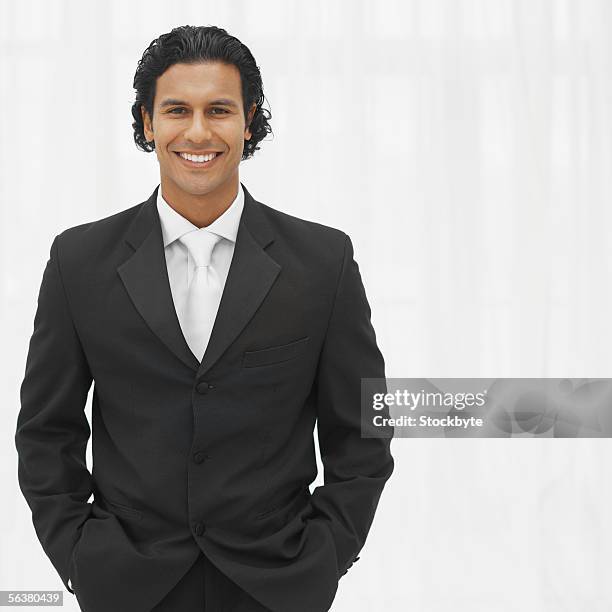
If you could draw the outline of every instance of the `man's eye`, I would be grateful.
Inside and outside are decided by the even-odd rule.
[[[176,114],[175,111],[181,111],[185,110],[185,109],[181,107],[177,107],[170,110],[169,113]],[[223,113],[227,114],[228,112],[227,110],[220,108],[213,108],[212,111],[220,111],[223,115]]]

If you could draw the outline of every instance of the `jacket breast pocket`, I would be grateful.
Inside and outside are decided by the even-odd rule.
[[[307,336],[289,343],[251,351],[245,351],[242,364],[244,368],[263,366],[282,362],[290,360],[298,356],[305,350],[311,337]]]

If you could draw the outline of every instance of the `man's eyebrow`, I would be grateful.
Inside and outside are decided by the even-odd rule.
[[[159,108],[164,108],[168,106],[179,105],[190,106],[187,102],[177,99],[169,98],[162,101]],[[211,105],[223,105],[235,108],[238,108],[238,106],[233,100],[226,98],[218,98],[210,102]]]

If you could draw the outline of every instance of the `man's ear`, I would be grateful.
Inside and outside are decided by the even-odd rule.
[[[251,108],[247,116],[246,126],[245,130],[244,139],[249,141],[252,136],[252,133],[250,129],[250,126],[257,107],[255,103],[254,103]]]
[[[154,139],[153,135],[153,131],[149,115],[148,114],[143,105],[141,105],[140,109],[143,122],[144,134],[147,141],[150,142]]]

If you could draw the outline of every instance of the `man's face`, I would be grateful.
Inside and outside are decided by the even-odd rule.
[[[244,150],[244,140],[251,139],[251,133],[246,126],[250,121],[255,110],[255,104],[251,107],[246,123],[244,117],[240,73],[234,65],[226,65],[219,61],[194,64],[181,63],[172,65],[157,80],[152,124],[148,113],[142,109],[145,137],[155,141],[155,149],[159,162],[163,188],[167,185],[171,192],[185,192],[192,195],[219,194],[230,192],[238,185],[238,168]],[[213,152],[221,153],[211,161],[202,163],[186,160],[178,156],[180,152],[199,154]]]

